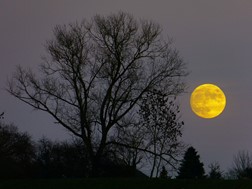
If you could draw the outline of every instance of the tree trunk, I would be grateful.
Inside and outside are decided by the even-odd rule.
[[[156,177],[157,179],[159,175],[158,175],[160,171],[161,159],[160,157],[159,160],[158,164],[156,168]]]
[[[154,155],[153,164],[150,176],[151,179],[153,176],[156,164],[156,157],[157,159],[156,155]]]

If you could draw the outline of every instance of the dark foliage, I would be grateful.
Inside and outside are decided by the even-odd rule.
[[[250,167],[248,167],[244,169],[243,172],[240,173],[239,178],[242,179],[252,179],[252,168]]]
[[[229,171],[229,176],[234,179],[252,179],[252,157],[249,153],[248,151],[240,151],[234,156],[233,161],[233,166]]]
[[[163,166],[161,171],[160,174],[160,178],[167,179],[168,177],[168,173],[165,167]]]
[[[53,142],[43,137],[38,143],[37,148],[37,153],[35,165],[36,167],[35,175],[39,178],[79,178],[88,177],[89,169],[89,162],[87,158],[86,152],[82,142],[80,141],[75,141],[71,143],[67,142]],[[99,165],[98,169],[99,173],[98,177],[133,177],[138,172],[135,168],[119,162],[119,161],[108,156],[103,158]]]
[[[33,142],[28,134],[19,132],[16,126],[10,125],[6,125],[0,122],[0,179],[21,178],[82,178],[87,177],[90,170],[90,165],[87,159],[86,151],[81,140],[76,140],[69,142],[54,142],[46,138],[43,138],[37,142]],[[99,165],[99,177],[135,177],[139,176],[143,177],[144,175],[136,169],[136,167],[129,166],[119,159],[106,155]]]
[[[222,177],[222,171],[220,170],[220,166],[216,161],[215,163],[211,163],[209,166],[210,169],[209,176],[210,179],[221,179]]]
[[[84,177],[87,172],[87,160],[84,149],[81,143],[76,142],[72,143],[66,142],[53,142],[45,138],[41,138],[38,142],[36,150],[36,159],[34,163],[35,170],[34,171],[34,176],[41,178],[60,178],[65,177],[69,178]]]
[[[32,169],[32,163],[34,156],[34,148],[32,140],[31,142],[31,137],[26,133],[19,132],[17,128],[13,125],[8,125],[1,122],[0,123],[0,178],[24,178],[28,177],[31,173]]]
[[[177,178],[182,179],[201,179],[205,177],[204,173],[205,173],[204,169],[203,165],[204,166],[202,162],[200,162],[200,157],[197,153],[197,152],[193,147],[189,147],[185,153],[185,154],[180,167],[179,169],[178,176]]]

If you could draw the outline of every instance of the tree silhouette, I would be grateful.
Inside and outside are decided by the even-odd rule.
[[[77,137],[81,138],[85,144],[90,162],[91,171],[94,176],[100,173],[99,165],[104,152],[109,145],[120,145],[129,148],[137,148],[116,140],[115,127],[124,128],[128,127],[124,121],[127,116],[136,112],[139,107],[140,99],[148,92],[156,88],[169,95],[174,95],[183,92],[184,86],[180,78],[186,75],[184,64],[177,51],[173,47],[171,41],[164,40],[161,35],[161,29],[159,25],[150,21],[138,21],[128,14],[121,12],[117,14],[112,14],[106,17],[98,15],[93,18],[90,22],[85,21],[78,23],[56,27],[54,31],[54,39],[47,42],[46,49],[48,54],[40,68],[41,72],[37,75],[30,70],[19,66],[8,86],[9,93],[36,109],[46,112],[53,117],[58,125],[62,126]]]
[[[209,165],[210,170],[209,175],[210,180],[211,179],[221,179],[222,177],[222,173],[220,169],[220,165],[216,162],[212,163]]]
[[[5,124],[1,122],[0,123],[0,168],[1,166],[0,173],[0,178],[22,178],[29,177],[31,173],[31,169],[33,161],[33,159],[35,156],[35,152],[34,148],[33,143],[31,140],[31,138],[27,133],[23,133],[18,131],[17,127],[11,124]]]
[[[246,178],[252,178],[252,157],[249,153],[248,151],[239,151],[233,158],[233,165],[231,169],[229,171],[229,175],[233,178],[237,179]]]
[[[88,167],[85,151],[83,147],[82,141],[77,141],[69,142],[65,141],[61,142],[54,142],[44,137],[38,141],[36,147],[36,156],[34,164],[34,177],[41,178],[59,178],[66,177],[70,178],[75,177],[85,177],[87,172],[87,165]]]
[[[212,163],[209,165],[210,170],[209,175],[210,180],[211,179],[221,179],[222,177],[222,173],[220,169],[220,165],[216,162]]]
[[[205,173],[204,169],[203,165],[204,166],[202,162],[200,162],[200,157],[201,156],[197,155],[197,151],[192,147],[189,147],[185,153],[181,164],[178,173],[178,177],[176,178],[183,179],[201,179],[205,177],[204,173]]]
[[[168,177],[167,173],[168,175],[168,173],[165,167],[166,166],[162,166],[162,171],[161,169],[160,176],[158,177],[165,179],[169,178]]]
[[[145,136],[150,140],[146,140],[149,142],[146,146],[146,148],[153,150],[154,154],[151,154],[151,157],[148,159],[152,159],[152,167],[150,177],[153,177],[154,171],[156,172],[156,177],[158,177],[162,163],[168,164],[174,168],[177,162],[176,156],[181,154],[181,152],[183,145],[179,139],[182,135],[182,131],[183,121],[180,121],[179,112],[179,107],[175,103],[175,98],[171,98],[169,95],[165,94],[158,90],[154,90],[152,93],[148,93],[144,97],[142,101],[142,105],[140,106],[141,124],[140,124],[142,128],[145,128]]]

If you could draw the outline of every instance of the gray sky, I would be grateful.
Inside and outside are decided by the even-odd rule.
[[[30,66],[36,68],[41,61],[41,56],[45,54],[44,45],[46,40],[52,38],[52,30],[55,25],[68,23],[90,18],[96,14],[107,14],[119,11],[127,11],[137,18],[145,18],[158,22],[163,28],[163,34],[173,38],[175,47],[179,50],[187,65],[190,74],[186,79],[188,86],[188,93],[183,95],[180,99],[182,118],[185,122],[183,138],[186,143],[195,147],[198,151],[206,168],[209,163],[217,161],[221,164],[221,168],[225,169],[231,166],[233,155],[240,150],[252,151],[251,145],[252,141],[251,108],[252,76],[251,72],[252,68],[252,0],[246,0],[129,0],[54,0],[45,0],[41,1],[29,0],[0,0],[0,88],[4,90],[7,78],[14,72],[16,65]],[[18,126],[21,131],[27,131],[36,139],[46,135],[53,139],[59,139],[70,136],[60,127],[53,124],[53,120],[44,113],[34,111],[1,89],[0,94],[0,111],[6,111],[5,122],[12,122]],[[203,83],[215,83],[226,93],[227,105],[223,113],[217,118],[208,120],[200,118],[193,114],[189,105],[190,94],[195,87]]]

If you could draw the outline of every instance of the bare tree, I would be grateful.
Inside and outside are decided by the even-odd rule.
[[[184,64],[177,51],[174,49],[170,40],[167,41],[161,38],[161,29],[159,25],[150,21],[138,21],[128,14],[121,12],[117,14],[112,14],[106,17],[97,15],[89,22],[85,21],[78,23],[56,27],[54,31],[54,39],[47,42],[46,48],[48,55],[44,60],[40,67],[40,74],[36,74],[30,70],[18,67],[16,73],[9,82],[8,89],[9,93],[36,109],[47,112],[55,119],[57,123],[65,128],[76,136],[82,139],[86,146],[93,172],[97,172],[102,155],[107,145],[119,145],[118,142],[110,141],[110,137],[114,134],[115,127],[118,125],[125,127],[122,120],[129,114],[136,111],[139,107],[138,103],[144,94],[155,88],[161,89],[169,95],[181,93],[184,89],[184,85],[180,78],[186,75]]]
[[[234,156],[233,161],[233,166],[229,171],[229,175],[233,178],[239,179],[242,178],[252,178],[252,157],[249,153],[248,151],[240,151]]]

